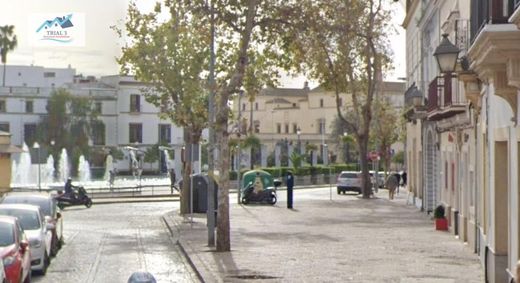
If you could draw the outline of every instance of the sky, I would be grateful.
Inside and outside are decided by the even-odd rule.
[[[124,41],[118,37],[112,26],[122,27],[123,25],[129,0],[49,0],[45,1],[39,0],[0,0],[0,25],[14,25],[16,34],[18,38],[18,47],[12,52],[8,54],[7,61],[9,65],[32,65],[48,67],[65,68],[69,66],[76,69],[77,74],[100,76],[105,75],[113,75],[119,73],[119,67],[115,59],[120,54],[120,50]],[[66,45],[50,47],[36,46],[32,43],[35,32],[31,25],[34,19],[46,14],[60,16],[72,13],[84,15],[85,46],[70,46]],[[387,80],[395,81],[405,76],[405,41],[404,30],[399,26],[405,15],[401,4],[395,4],[391,6],[394,11],[392,21],[397,27],[397,34],[390,37],[391,45],[394,55],[394,72],[386,76]],[[302,76],[294,77],[284,76],[281,81],[282,87],[303,87],[306,78]],[[155,2],[151,0],[138,0],[137,3],[140,8],[146,11],[150,10]]]

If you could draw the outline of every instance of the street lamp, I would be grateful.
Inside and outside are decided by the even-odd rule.
[[[349,155],[349,151],[347,137],[348,137],[348,133],[345,131],[343,134],[343,138],[345,149],[345,164],[348,164],[349,158],[348,159]]]
[[[454,73],[458,57],[460,50],[457,46],[453,45],[448,38],[448,34],[445,33],[441,36],[443,37],[439,46],[435,50],[434,55],[436,59],[441,72],[444,73]]]
[[[298,153],[299,155],[303,154],[301,152],[301,144],[300,140],[301,130],[299,126],[297,129],[298,146]]]
[[[33,146],[33,148],[37,150],[37,155],[38,173],[38,189],[41,193],[41,175],[40,158],[40,144],[39,146],[38,142],[35,142]]]

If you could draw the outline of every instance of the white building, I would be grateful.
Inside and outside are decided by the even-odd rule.
[[[46,107],[48,100],[56,89],[62,88],[68,91],[73,95],[88,97],[93,100],[93,105],[99,114],[98,118],[103,122],[100,133],[88,142],[94,146],[102,149],[115,148],[122,149],[126,146],[136,147],[143,151],[161,141],[171,146],[175,150],[173,165],[179,176],[182,164],[180,159],[183,140],[183,134],[182,129],[159,117],[160,109],[145,101],[143,89],[149,85],[136,81],[133,77],[117,75],[102,77],[98,80],[92,77],[77,76],[75,69],[69,68],[63,69],[47,68],[35,66],[7,66],[6,79],[6,87],[0,87],[0,130],[12,133],[12,144],[20,146],[27,142],[31,147],[36,133],[37,125],[47,113]],[[115,163],[115,168],[121,171],[129,171],[131,164],[128,150],[123,150],[125,157]],[[152,171],[158,169],[158,162],[154,164],[144,164],[143,169]]]

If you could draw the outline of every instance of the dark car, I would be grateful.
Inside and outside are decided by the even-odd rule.
[[[0,216],[0,259],[2,260],[6,277],[6,282],[12,283],[25,282],[31,282],[31,256],[29,247],[29,243],[21,226],[17,218],[8,216]]]
[[[52,224],[56,228],[52,230],[51,255],[55,257],[63,242],[63,218],[57,205],[57,201],[49,193],[8,193],[1,199],[0,203],[11,204],[27,204],[39,206],[45,217],[46,222]]]

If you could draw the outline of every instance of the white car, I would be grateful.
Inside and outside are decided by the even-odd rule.
[[[38,206],[22,204],[0,204],[0,215],[7,215],[17,217],[29,241],[31,253],[31,270],[38,271],[42,274],[46,273],[47,268],[50,263],[51,246],[52,238],[52,231],[55,227],[50,223],[46,223],[44,216],[41,210]]]
[[[361,182],[361,174],[360,172],[350,171],[343,171],[338,175],[337,182],[337,194],[343,193],[344,194],[348,191],[354,191],[360,194],[362,193]]]

